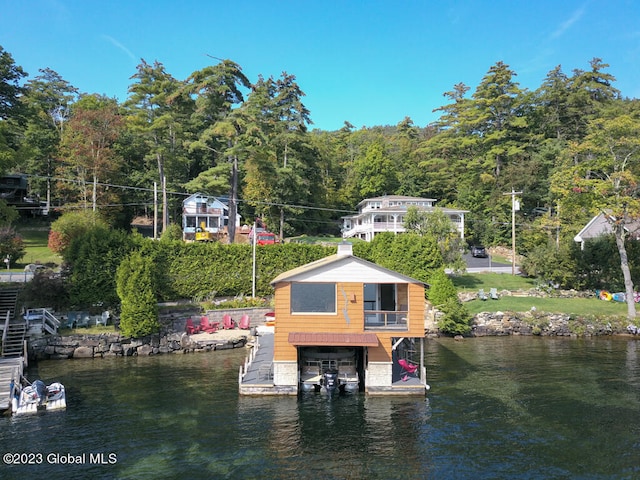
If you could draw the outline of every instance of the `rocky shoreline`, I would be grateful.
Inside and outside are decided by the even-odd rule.
[[[190,335],[184,332],[187,318],[201,316],[193,314],[173,314],[161,318],[162,328],[161,333],[137,339],[125,337],[114,329],[114,333],[90,334],[47,335],[29,339],[28,345],[28,357],[33,360],[58,360],[92,358],[103,358],[123,356],[144,356],[164,354],[182,354],[241,348],[253,342],[253,332],[256,325],[264,324],[264,315],[270,309],[260,308],[251,309],[217,310],[206,313],[210,320],[220,322],[225,314],[230,314],[237,319],[243,314],[248,314],[254,327],[249,330],[232,329],[228,330],[219,330],[213,333],[201,333]]]
[[[61,335],[53,335],[31,340],[28,347],[29,358],[35,360],[51,359],[56,360],[91,358],[103,358],[123,356],[145,356],[163,354],[192,353],[245,347],[253,338],[249,332],[230,331],[211,334],[189,335],[185,333],[170,333],[163,335],[152,335],[138,339],[125,338],[118,334],[107,334],[91,335],[87,334]],[[207,338],[198,338],[205,335]]]
[[[220,330],[214,333],[202,333],[191,335],[184,333],[185,318],[177,319],[173,318],[164,333],[137,339],[125,338],[117,332],[94,335],[84,334],[58,335],[49,335],[29,340],[28,349],[29,358],[34,360],[57,359],[105,358],[123,356],[146,356],[151,355],[205,352],[244,347],[253,343],[253,330]],[[567,337],[584,337],[622,335],[640,338],[640,329],[630,329],[628,324],[622,320],[614,320],[577,317],[565,314],[549,314],[531,311],[522,313],[514,312],[486,312],[477,314],[473,320],[472,329],[468,337],[527,335]],[[425,333],[427,337],[438,337],[444,335],[437,328],[438,311],[425,320]],[[250,313],[252,317],[252,325],[261,324],[265,309],[245,309],[240,313]],[[221,316],[225,311],[216,311],[215,316]]]
[[[578,317],[565,314],[554,314],[530,312],[483,312],[474,316],[471,331],[467,336],[472,337],[522,335],[568,337],[586,337],[620,335],[640,337],[640,330],[620,319],[603,319]],[[431,322],[427,322],[426,331],[428,337],[436,337],[444,335],[437,328],[438,312]]]

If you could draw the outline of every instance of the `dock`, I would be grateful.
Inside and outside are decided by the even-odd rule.
[[[239,391],[241,395],[297,395],[299,386],[293,388],[287,387],[278,387],[274,385],[273,374],[274,337],[272,333],[257,336],[257,350],[250,356],[250,360],[245,365],[240,367],[239,382]],[[370,387],[366,393],[370,395],[423,395],[431,388],[416,375],[407,376],[403,374],[399,365],[394,361],[391,385],[386,387]],[[426,379],[426,370],[423,375]]]
[[[10,407],[10,386],[12,378],[15,382],[19,382],[24,372],[24,367],[25,365],[24,358],[20,356],[21,357],[0,357],[0,411],[7,411]]]

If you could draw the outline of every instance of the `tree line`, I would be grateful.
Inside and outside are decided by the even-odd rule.
[[[560,65],[549,71],[537,89],[531,90],[519,86],[516,72],[502,61],[491,66],[474,89],[460,82],[444,93],[444,104],[435,110],[441,115],[431,125],[416,126],[408,116],[396,125],[357,128],[348,121],[337,131],[312,130],[312,113],[304,106],[304,94],[294,75],[284,72],[278,77],[247,79],[240,65],[228,59],[216,61],[184,79],[177,79],[159,62],[141,61],[131,79],[127,98],[122,102],[94,93],[82,93],[49,67],[30,77],[0,46],[0,172],[18,171],[30,175],[30,189],[63,211],[76,208],[97,211],[111,226],[128,228],[132,217],[152,214],[151,185],[158,185],[161,196],[163,231],[179,221],[183,196],[196,191],[228,199],[230,219],[238,212],[247,220],[262,216],[271,229],[285,236],[339,232],[341,218],[364,198],[392,193],[438,199],[438,205],[469,210],[465,219],[467,240],[488,245],[511,243],[511,190],[522,192],[516,225],[518,252],[534,260],[537,273],[557,282],[561,276],[539,258],[541,254],[564,258],[560,252],[573,248],[573,236],[597,213],[606,211],[611,219],[621,263],[630,261],[623,247],[630,233],[631,219],[640,217],[637,183],[639,165],[640,125],[638,100],[624,97],[615,87],[615,79],[603,59],[593,58],[587,68],[565,73]],[[585,284],[584,276],[572,275],[574,285]],[[633,281],[622,267],[626,289]]]

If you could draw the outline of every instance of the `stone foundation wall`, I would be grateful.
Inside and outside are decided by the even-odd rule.
[[[282,387],[292,386],[297,388],[298,382],[298,367],[297,362],[291,362],[279,361],[273,363],[274,385]]]
[[[29,358],[36,360],[43,359],[98,358],[117,356],[149,355],[197,352],[242,347],[246,344],[246,330],[242,342],[241,338],[221,343],[199,343],[192,340],[190,336],[186,334],[185,329],[187,318],[192,318],[195,323],[199,323],[199,315],[171,314],[160,319],[163,325],[161,333],[138,339],[132,339],[121,336],[118,332],[95,335],[82,334],[64,335],[48,335],[29,338],[28,345]],[[237,323],[242,315],[248,314],[251,320],[251,328],[265,323],[265,314],[273,310],[265,308],[248,308],[246,309],[212,310],[205,313],[210,320],[221,322],[224,315],[229,313]]]
[[[194,341],[185,333],[170,333],[163,335],[153,335],[139,339],[126,338],[116,334],[86,335],[52,335],[30,340],[28,346],[29,358],[34,360],[51,359],[59,359],[100,358],[122,356],[143,356],[163,354],[188,353],[242,347],[246,344],[246,340],[229,341],[219,345],[210,344],[204,345]]]
[[[512,312],[485,312],[477,314],[473,319],[472,329],[469,335],[473,337],[490,336],[523,335],[556,336],[571,336],[576,337],[614,335],[627,335],[632,334],[625,319],[607,319],[585,318],[562,314],[554,314],[531,312],[516,313]],[[437,328],[437,319],[441,313],[437,312],[431,322],[426,323],[427,336],[439,336],[440,333]]]
[[[392,384],[392,369],[393,367],[391,362],[369,362],[367,366],[366,379],[366,388],[373,387],[390,387]]]

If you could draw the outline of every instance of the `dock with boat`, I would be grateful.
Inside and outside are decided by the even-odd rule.
[[[0,411],[3,412],[9,410],[11,403],[11,385],[12,381],[16,383],[20,382],[24,372],[24,368],[26,364],[24,357],[21,356],[17,357],[0,357]]]

